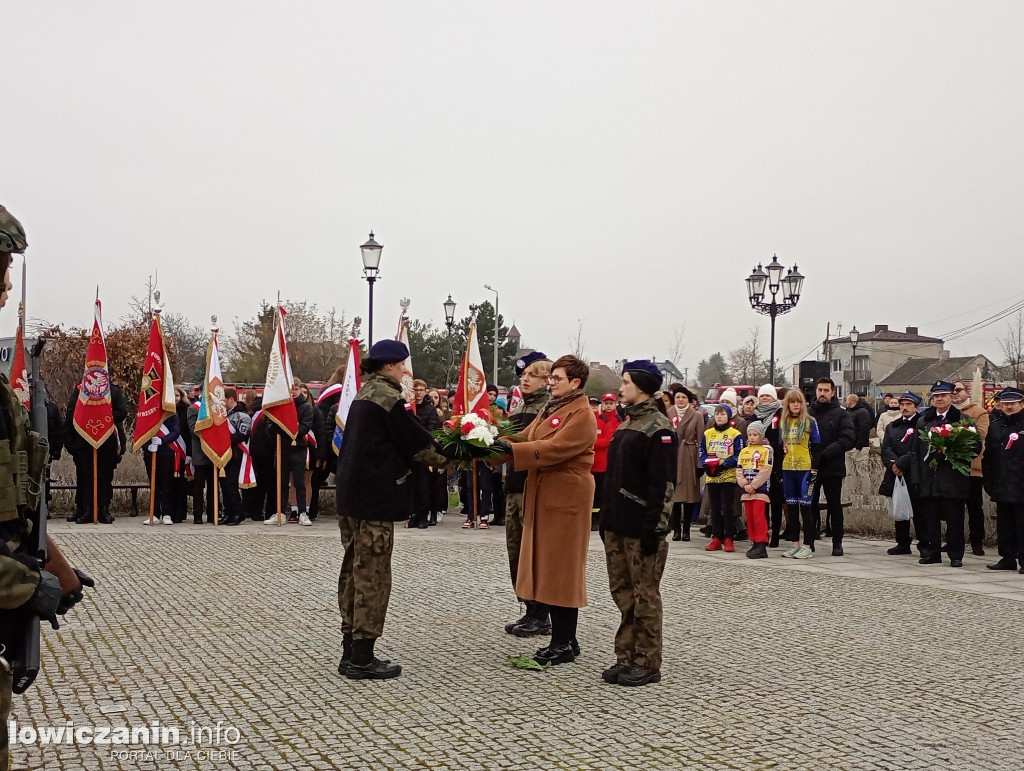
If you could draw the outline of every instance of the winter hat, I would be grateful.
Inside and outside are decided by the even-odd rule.
[[[720,402],[714,405],[715,412],[720,409],[726,412],[727,416],[731,420],[733,415],[733,411],[731,407],[727,404]]]
[[[758,398],[764,395],[769,395],[773,400],[777,400],[778,396],[776,388],[771,384],[763,384],[759,389],[757,393]]]
[[[731,387],[725,390],[719,397],[719,402],[723,402],[727,401],[735,407],[738,403],[738,399],[737,392]]]
[[[623,374],[629,373],[634,384],[646,394],[653,395],[660,389],[663,382],[663,375],[650,360],[626,361],[623,367]]]
[[[747,426],[747,430],[749,434],[750,431],[756,431],[761,437],[765,436],[766,427],[764,423],[760,421],[755,421],[750,422]]]

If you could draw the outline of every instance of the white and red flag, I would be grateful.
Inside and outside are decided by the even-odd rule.
[[[403,314],[396,339],[404,344],[409,351],[409,355],[403,363],[403,373],[401,383],[401,388],[403,397],[408,404],[414,404],[415,400],[415,396],[413,386],[414,377],[411,351],[411,347],[409,341],[409,323]]]
[[[335,454],[339,453],[350,408],[361,386],[359,344],[357,339],[349,339],[349,353],[346,368],[336,412],[336,424],[332,444]]]
[[[291,391],[294,379],[287,350],[284,320],[286,313],[283,307],[278,306],[275,318],[275,336],[271,348],[263,395],[263,404],[262,409],[266,416],[279,426],[294,440],[298,432],[298,420],[297,411]]]
[[[466,347],[459,373],[459,378],[453,402],[453,414],[460,415],[471,413],[480,414],[490,420],[489,399],[486,389],[486,381],[477,336],[476,323],[470,323]]]
[[[228,417],[217,337],[218,330],[214,329],[208,348],[205,374],[195,429],[200,438],[201,446],[204,452],[218,469],[222,469],[230,460],[232,453],[230,428],[228,422]]]
[[[159,312],[153,318],[148,345],[142,368],[142,378],[134,431],[132,449],[137,451],[153,437],[159,433],[164,421],[175,413],[175,396],[173,379],[169,360],[166,349]]]
[[[31,394],[27,375],[22,325],[19,323],[16,335],[12,364],[10,374],[10,384],[22,406],[27,410],[31,411]]]
[[[73,420],[75,429],[94,449],[98,449],[115,431],[111,400],[111,383],[108,368],[108,363],[102,327],[101,304],[97,298],[94,308],[94,323],[87,347],[85,366],[78,399],[74,407]]]

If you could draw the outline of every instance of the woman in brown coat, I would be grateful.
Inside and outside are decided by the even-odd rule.
[[[696,410],[696,399],[689,390],[680,385],[673,389],[674,404],[667,412],[678,439],[677,470],[671,521],[674,541],[690,541],[690,526],[695,506],[700,508],[700,476],[703,472],[699,459],[699,443],[705,428],[702,414]]]
[[[597,433],[596,418],[582,389],[589,375],[589,366],[574,356],[564,356],[553,363],[548,383],[551,399],[510,449],[516,469],[528,472],[524,493],[522,542],[516,584],[516,595],[523,600],[532,600],[549,606],[552,629],[551,645],[536,651],[535,660],[555,664],[571,662],[580,651],[575,637],[579,608],[586,605],[586,560],[590,538],[590,518],[595,484],[590,473],[594,455],[593,448]]]

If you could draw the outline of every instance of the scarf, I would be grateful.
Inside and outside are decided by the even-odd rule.
[[[758,421],[769,425],[770,419],[777,411],[781,410],[783,406],[780,401],[776,400],[763,404],[757,404],[755,408],[755,415]]]
[[[585,393],[581,390],[576,390],[565,396],[557,398],[551,398],[545,406],[541,414],[541,418],[546,418],[560,409],[568,405],[577,398],[585,397]]]

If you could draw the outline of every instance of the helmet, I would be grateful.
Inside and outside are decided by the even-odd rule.
[[[6,208],[0,205],[0,252],[23,253],[27,246],[27,241],[24,230],[19,221],[8,212]]]

